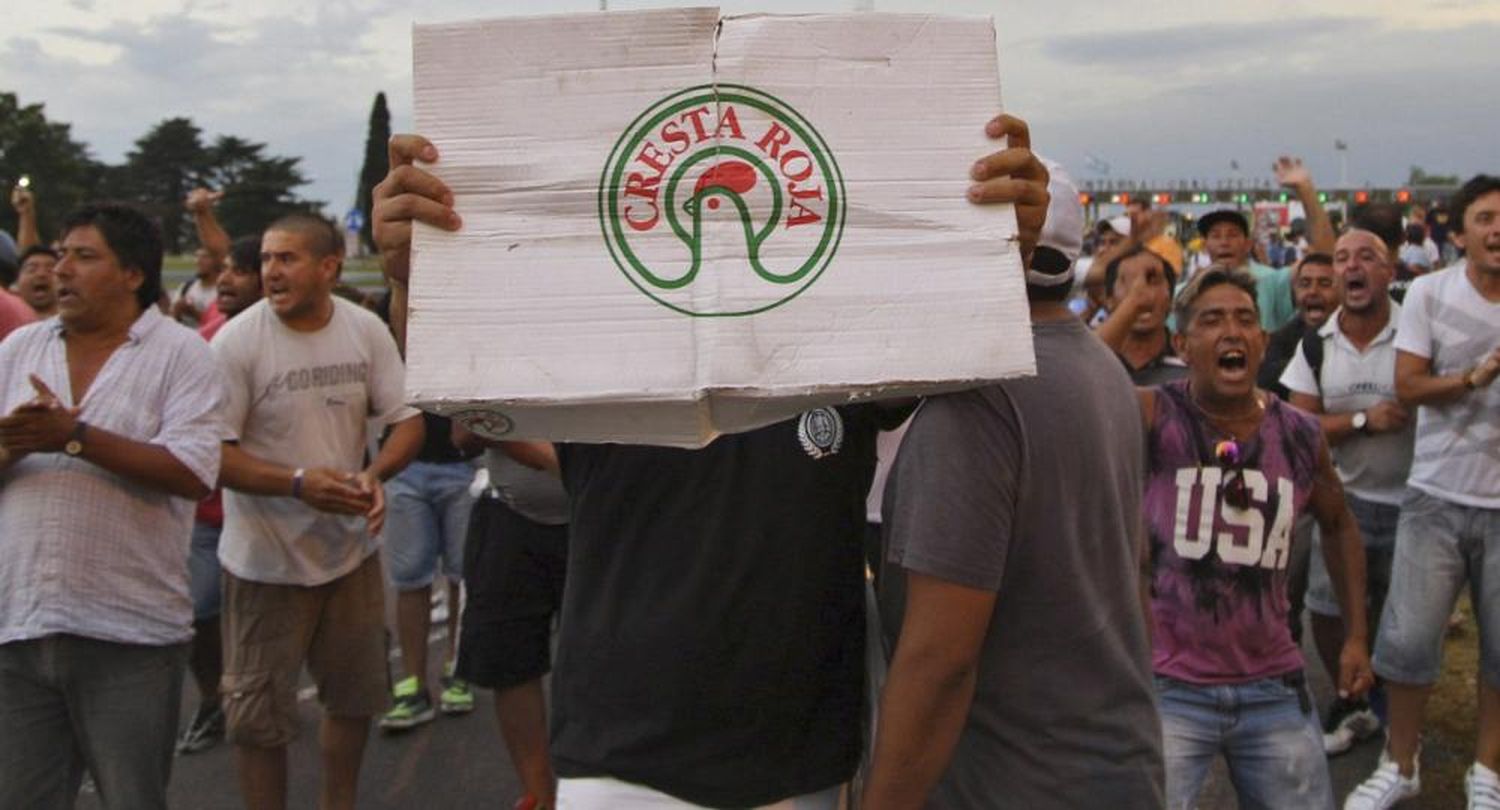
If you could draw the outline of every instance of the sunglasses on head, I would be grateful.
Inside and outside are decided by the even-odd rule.
[[[1250,505],[1250,495],[1244,474],[1245,463],[1244,454],[1237,442],[1230,440],[1218,442],[1215,448],[1215,457],[1225,471],[1219,486],[1219,494],[1223,501],[1232,507],[1242,510],[1248,509]]]

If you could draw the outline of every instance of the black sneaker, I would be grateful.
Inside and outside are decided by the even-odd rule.
[[[1382,723],[1365,700],[1347,700],[1339,697],[1331,707],[1328,718],[1325,723],[1323,736],[1325,755],[1334,756],[1347,752],[1357,743],[1372,736],[1382,729]]]
[[[176,751],[180,754],[188,754],[200,752],[209,749],[224,739],[225,733],[225,720],[221,707],[217,704],[204,704],[199,707],[187,729],[183,732],[176,745]]]
[[[391,731],[406,730],[435,719],[436,712],[426,687],[414,677],[408,677],[395,685],[393,697],[393,707],[378,721],[382,730]]]

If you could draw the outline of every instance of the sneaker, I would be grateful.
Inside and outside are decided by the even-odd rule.
[[[1500,776],[1488,768],[1476,762],[1465,775],[1465,788],[1468,810],[1500,810]]]
[[[452,676],[452,664],[444,667],[445,674],[442,680],[443,689],[440,695],[440,708],[443,713],[449,715],[465,714],[474,710],[475,700],[472,686],[467,681]]]
[[[1357,743],[1370,737],[1382,729],[1381,720],[1365,701],[1347,701],[1339,698],[1330,710],[1323,737],[1323,745],[1326,755],[1333,756],[1347,752]]]
[[[395,705],[380,719],[380,728],[387,730],[406,730],[433,720],[436,713],[426,688],[412,675],[396,684],[393,695]]]
[[[209,749],[224,739],[225,733],[225,718],[221,707],[216,703],[200,705],[192,720],[177,742],[176,747],[177,754],[189,754],[196,753]]]
[[[1420,794],[1420,763],[1414,763],[1413,775],[1409,778],[1401,776],[1397,763],[1389,757],[1388,752],[1382,751],[1377,769],[1346,798],[1343,810],[1386,810],[1407,799]]]

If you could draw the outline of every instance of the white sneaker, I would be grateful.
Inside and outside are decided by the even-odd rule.
[[[1468,810],[1500,810],[1500,777],[1495,772],[1476,762],[1465,775],[1465,788]]]
[[[1323,734],[1323,744],[1326,756],[1335,756],[1349,751],[1355,743],[1365,740],[1381,730],[1381,723],[1378,717],[1367,704],[1359,706],[1349,705],[1341,716],[1335,715],[1331,718],[1331,728]]]
[[[1386,810],[1405,800],[1417,796],[1420,791],[1420,781],[1419,762],[1415,762],[1411,778],[1401,776],[1397,763],[1390,758],[1387,751],[1382,751],[1376,770],[1347,797],[1343,806],[1344,810]]]

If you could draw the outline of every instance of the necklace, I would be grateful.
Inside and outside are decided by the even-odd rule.
[[[1206,417],[1215,422],[1234,422],[1250,418],[1258,415],[1265,410],[1265,405],[1260,391],[1253,392],[1253,405],[1242,414],[1227,415],[1216,413],[1203,406],[1200,400],[1195,396],[1190,385],[1189,387],[1189,398],[1195,408]]]

